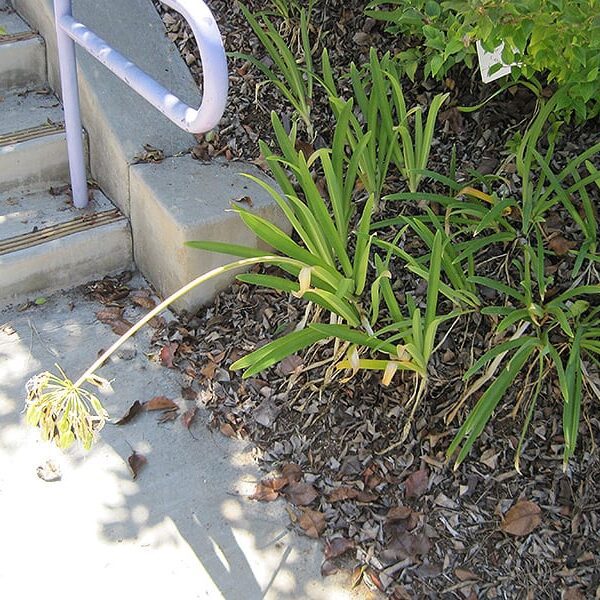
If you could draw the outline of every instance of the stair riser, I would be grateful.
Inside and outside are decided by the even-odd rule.
[[[132,267],[131,237],[128,223],[124,218],[119,221],[96,227],[28,248],[0,256],[0,271],[2,275],[2,284],[0,288],[0,307],[34,297],[39,294],[48,294],[59,289],[70,288],[100,277]]]
[[[0,43],[0,91],[6,91],[16,88],[38,87],[44,84],[47,80],[45,48],[41,38],[36,37],[31,39],[16,42]]]
[[[69,180],[68,160],[67,153],[66,136],[63,132],[8,145],[0,146],[0,192],[21,189],[26,189],[31,191],[48,190],[51,186],[62,185]]]

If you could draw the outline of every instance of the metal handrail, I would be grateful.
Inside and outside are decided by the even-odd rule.
[[[225,108],[228,89],[228,73],[225,53],[219,29],[210,10],[202,0],[160,0],[166,5],[180,13],[190,25],[200,51],[200,56],[203,67],[203,98],[198,110],[189,106],[117,51],[72,15],[72,0],[54,0],[54,6],[62,93],[70,172],[74,205],[79,208],[87,206],[88,196],[80,111],[75,48],[76,43],[93,56],[173,122],[186,131],[193,133],[202,133],[214,128],[222,116]]]

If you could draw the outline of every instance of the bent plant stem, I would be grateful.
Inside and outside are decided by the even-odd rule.
[[[41,427],[44,438],[54,441],[60,448],[67,448],[76,440],[80,441],[87,450],[91,446],[94,434],[102,428],[108,415],[98,398],[92,393],[82,387],[87,382],[100,388],[105,381],[94,374],[108,358],[152,319],[163,311],[174,302],[198,286],[213,278],[234,270],[264,263],[293,265],[297,267],[299,262],[293,259],[274,255],[262,255],[242,259],[214,269],[198,277],[172,294],[144,316],[103,353],[74,383],[65,376],[62,369],[58,366],[62,379],[48,372],[43,373],[31,379],[28,385],[27,413],[29,423]],[[96,411],[96,416],[92,416],[89,411],[89,405]]]
[[[157,316],[172,304],[196,287],[213,278],[232,270],[267,262],[275,260],[280,261],[285,261],[280,257],[274,255],[243,259],[214,269],[198,277],[178,290],[154,308],[135,324],[99,357],[79,378],[74,384],[74,387],[78,388],[100,368],[109,357],[140,330],[150,321]]]

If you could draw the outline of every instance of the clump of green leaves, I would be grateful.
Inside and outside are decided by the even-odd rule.
[[[261,60],[253,55],[237,52],[230,53],[231,57],[247,60],[253,64],[265,77],[266,81],[274,85],[295,110],[304,123],[308,136],[312,139],[314,132],[313,123],[311,117],[314,83],[314,75],[312,59],[312,49],[309,32],[309,12],[304,9],[300,9],[299,40],[299,50],[302,56],[297,58],[290,48],[287,40],[282,35],[269,17],[264,13],[255,15],[245,6],[240,3],[240,7],[249,24],[273,62],[273,67],[269,67]]]
[[[353,113],[349,115],[347,130],[348,143],[354,148],[365,142],[366,149],[359,163],[360,178],[366,189],[374,195],[378,204],[387,177],[390,164],[394,164],[398,170],[405,178],[411,191],[416,192],[428,163],[437,117],[442,105],[448,98],[448,94],[439,94],[434,97],[427,111],[427,116],[424,122],[425,109],[419,105],[408,109],[400,81],[401,76],[396,63],[387,52],[380,60],[375,49],[371,48],[368,63],[361,69],[351,62],[348,76],[352,84],[353,100],[359,110],[358,116]],[[323,82],[327,90],[334,115],[338,120],[346,101],[340,97],[326,49],[322,55]]]
[[[449,0],[438,2],[431,0],[391,0],[384,4],[393,6],[387,10],[380,7],[385,3],[376,0],[368,5],[367,15],[386,21],[391,32],[414,37],[417,44],[398,56],[409,76],[413,79],[419,65],[423,65],[425,77],[443,78],[453,66],[463,63],[473,69],[476,54],[475,41],[481,41],[485,49],[491,51],[503,43],[502,60],[507,64],[518,63],[512,69],[512,77],[533,80],[543,77],[549,83],[568,90],[554,110],[568,114],[574,113],[579,120],[591,119],[600,112],[600,0],[521,0],[517,2],[510,0]]]

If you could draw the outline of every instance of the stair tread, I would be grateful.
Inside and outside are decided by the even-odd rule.
[[[102,215],[116,211],[114,205],[98,190],[92,190],[92,198],[86,209],[75,209],[65,187],[53,192],[57,195],[52,195],[49,191],[29,193],[13,192],[5,192],[0,195],[0,248],[8,241],[31,234],[32,238],[44,230],[63,227],[67,224],[74,223],[93,223],[98,215]]]
[[[62,108],[58,99],[53,93],[47,93],[49,88],[38,88],[30,90],[15,90],[0,96],[0,136],[44,125],[49,122],[56,123],[62,123],[64,118]]]
[[[18,14],[14,10],[7,8],[2,10],[0,6],[0,28],[4,29],[8,35],[27,32],[31,32],[31,29],[24,20],[20,18]],[[3,35],[0,35],[0,43],[2,40]]]

